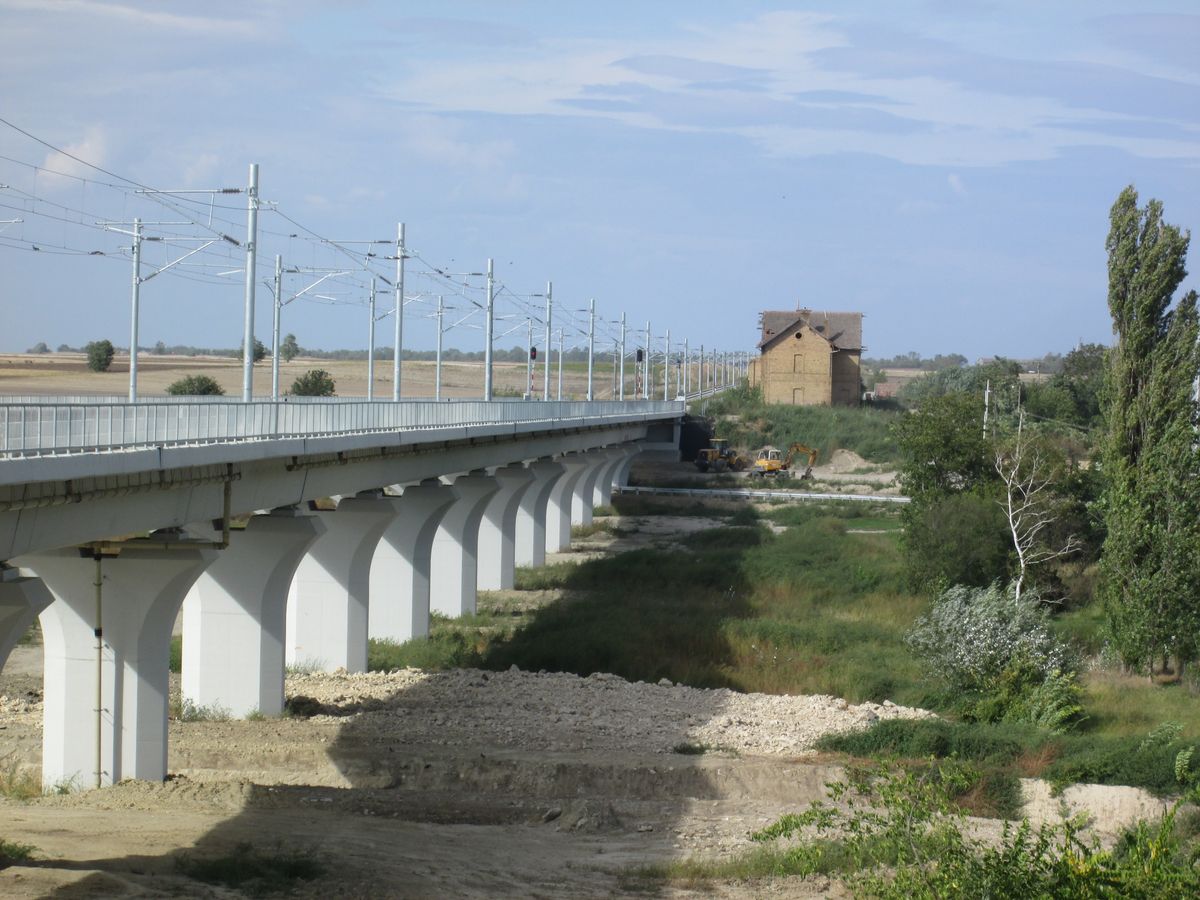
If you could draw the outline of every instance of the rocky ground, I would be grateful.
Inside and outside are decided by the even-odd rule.
[[[854,706],[831,697],[779,697],[627,682],[614,676],[467,670],[439,673],[404,670],[377,675],[290,675],[287,694],[306,715],[274,720],[171,722],[170,780],[165,784],[129,783],[107,790],[0,804],[0,837],[38,846],[41,862],[0,871],[0,894],[35,897],[73,882],[72,896],[156,896],[181,889],[173,861],[181,849],[213,854],[244,840],[310,849],[333,861],[332,873],[306,889],[310,896],[613,896],[637,889],[631,868],[687,855],[727,855],[749,846],[748,833],[816,797],[835,770],[812,757],[811,743],[824,732],[864,726],[880,718],[928,714],[887,704]],[[0,746],[10,762],[36,760],[41,709],[35,675],[0,675]],[[820,896],[829,886],[819,880],[769,887],[781,896]],[[728,896],[752,896],[766,888],[721,887]]]
[[[194,881],[180,871],[180,860],[226,857],[248,844],[261,853],[317,859],[325,873],[295,889],[304,897],[843,897],[842,886],[823,878],[688,885],[647,879],[638,870],[686,857],[727,858],[751,848],[750,833],[824,795],[823,788],[840,770],[811,749],[822,734],[867,726],[880,718],[930,715],[888,703],[853,705],[834,697],[748,695],[669,684],[631,683],[612,675],[466,670],[435,673],[406,669],[385,674],[290,674],[285,687],[294,715],[254,721],[170,721],[169,779],[164,783],[127,782],[102,791],[73,791],[25,800],[0,797],[0,840],[36,847],[33,862],[0,869],[0,897],[241,897],[239,892]],[[42,715],[40,647],[21,646],[0,673],[0,783],[12,783],[39,765]],[[675,517],[646,517],[580,542],[582,553],[610,553],[717,523]],[[1064,798],[1114,827],[1136,816],[1155,815],[1161,805],[1137,791],[1111,788]],[[1062,800],[1032,782],[1026,788],[1035,817],[1057,817]]]

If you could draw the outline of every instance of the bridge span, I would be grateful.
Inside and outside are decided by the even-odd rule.
[[[160,780],[166,776],[169,643],[181,607],[184,621],[182,690],[185,703],[225,709],[234,716],[282,713],[285,665],[364,671],[368,637],[402,641],[428,634],[430,610],[452,616],[474,612],[477,589],[512,588],[515,565],[542,565],[546,553],[568,548],[572,524],[587,524],[640,452],[676,453],[684,401],[582,402],[475,401],[391,403],[328,398],[256,403],[191,397],[136,402],[82,398],[34,398],[0,405],[0,666],[36,617],[41,621],[45,654],[42,782],[96,787],[129,778]]]

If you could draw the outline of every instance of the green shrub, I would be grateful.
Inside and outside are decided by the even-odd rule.
[[[954,587],[944,591],[927,614],[919,618],[905,639],[931,674],[960,696],[958,708],[969,719],[990,722],[1003,721],[1026,722],[1054,730],[1064,730],[1082,711],[1081,691],[1075,676],[1077,661],[1071,648],[1050,630],[1048,614],[1035,591],[1028,590],[1017,600],[1012,589],[994,584],[987,588]]]
[[[880,766],[863,771],[851,770],[844,780],[828,784],[831,803],[817,802],[805,813],[786,815],[752,837],[761,843],[802,836],[800,843],[780,852],[786,864],[780,868],[788,874],[841,873],[855,894],[892,900],[952,897],[1026,898],[1189,897],[1200,893],[1196,847],[1175,828],[1179,802],[1156,823],[1140,822],[1125,834],[1115,853],[1102,848],[1097,839],[1084,840],[1079,821],[1069,820],[1034,828],[1026,819],[1015,825],[1006,822],[998,842],[971,835],[965,812],[954,801],[976,777],[969,768],[944,765],[914,770]]]
[[[206,375],[189,375],[170,384],[166,390],[169,395],[223,395],[224,391],[214,378]]]
[[[816,745],[821,749],[847,753],[861,757],[896,757],[908,759],[934,758],[943,759],[952,757],[979,764],[1006,764],[1016,760],[1035,736],[1032,729],[1000,725],[973,725],[951,722],[941,719],[891,719],[881,721],[867,730],[823,736]]]
[[[32,859],[34,853],[38,849],[31,845],[18,843],[0,839],[0,870],[15,864],[26,862]]]
[[[1003,511],[992,496],[982,490],[933,497],[907,505],[901,513],[904,526],[903,545],[908,583],[913,589],[922,590],[953,584],[983,587],[1007,576],[1012,547]]]
[[[295,396],[335,396],[335,381],[327,371],[322,369],[314,369],[306,372],[294,380],[289,393]]]
[[[91,371],[104,372],[108,370],[111,365],[115,352],[113,345],[108,339],[93,341],[85,345],[84,350],[86,354],[88,367]]]

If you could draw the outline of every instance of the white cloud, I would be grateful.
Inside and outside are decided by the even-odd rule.
[[[522,116],[579,116],[614,120],[631,127],[737,135],[756,142],[770,155],[793,156],[843,152],[872,153],[909,163],[976,167],[1015,161],[1054,158],[1066,147],[1101,144],[1145,157],[1200,157],[1198,143],[1151,132],[1112,135],[1086,128],[1083,119],[1095,119],[1095,113],[1050,96],[1033,96],[1027,91],[977,88],[968,83],[921,73],[870,75],[823,67],[820,51],[846,46],[848,39],[832,16],[777,11],[724,28],[694,26],[665,38],[547,40],[518,54],[463,56],[447,64],[411,71],[387,81],[386,96],[423,105],[432,111]],[[858,101],[856,107],[889,112],[922,125],[907,134],[884,134],[810,121],[798,114],[778,118],[773,109],[791,109],[804,94],[825,91],[878,96],[878,102]],[[687,84],[686,74],[753,72],[743,82]],[[757,122],[747,97],[761,98]],[[629,60],[658,61],[658,65],[632,65]],[[1052,128],[1048,120],[1077,125]],[[616,90],[621,102],[604,100]]]
[[[424,162],[445,165],[450,167],[483,170],[497,169],[515,153],[515,143],[506,139],[490,139],[477,132],[473,132],[463,123],[432,115],[416,115],[405,118],[402,128],[402,148]]]
[[[181,32],[227,37],[253,37],[259,34],[259,27],[252,22],[226,17],[218,18],[179,14],[165,11],[161,7],[144,8],[118,3],[97,2],[97,0],[56,0],[50,5],[44,0],[0,0],[0,9],[32,11],[62,15],[88,15],[118,20],[127,24],[149,26]]]
[[[106,132],[101,125],[89,126],[80,140],[64,146],[60,150],[48,152],[41,166],[51,174],[79,177],[94,177],[96,173],[93,167],[104,167],[107,161],[109,145]],[[66,183],[66,178],[53,178],[48,180],[49,184],[60,185]]]
[[[947,175],[947,182],[953,192],[959,196],[966,196],[967,190],[961,177],[956,173],[951,173]]]

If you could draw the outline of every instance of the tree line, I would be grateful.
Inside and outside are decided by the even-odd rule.
[[[1196,386],[1200,381],[1200,326],[1194,289],[1176,297],[1185,277],[1189,234],[1163,220],[1162,203],[1152,199],[1142,207],[1132,186],[1123,190],[1111,209],[1108,239],[1108,306],[1113,322],[1115,346],[1083,345],[1064,356],[1062,370],[1041,384],[1023,384],[1016,364],[1000,359],[983,365],[943,369],[909,385],[912,409],[895,427],[903,458],[899,480],[912,501],[903,511],[905,559],[911,581],[944,597],[956,584],[981,590],[1006,581],[1012,604],[1023,596],[1070,603],[1072,594],[1093,594],[1103,604],[1109,648],[1125,669],[1153,676],[1155,669],[1181,675],[1200,657],[1200,449]]]

